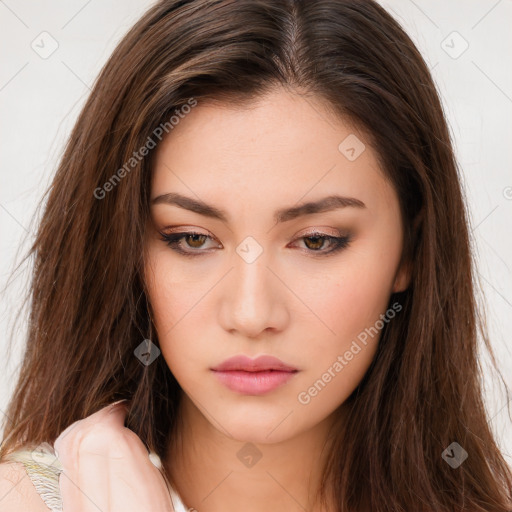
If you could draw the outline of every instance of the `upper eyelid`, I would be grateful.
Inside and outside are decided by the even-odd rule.
[[[325,237],[339,237],[341,238],[349,236],[348,232],[343,232],[342,230],[334,228],[334,233],[329,233],[327,228],[312,228],[304,232],[299,232],[294,238],[299,238],[313,236],[317,234],[321,235]],[[207,232],[200,232],[205,228],[198,228],[198,229],[191,227],[190,228],[184,227],[172,227],[177,230],[168,232],[167,234],[172,235],[180,234],[184,235],[191,234],[195,234],[204,236],[208,236],[214,239],[218,240],[218,238],[209,231],[205,230]],[[167,229],[171,229],[171,227],[166,227],[161,230],[162,233]]]

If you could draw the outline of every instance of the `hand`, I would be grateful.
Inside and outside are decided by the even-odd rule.
[[[150,460],[148,450],[138,436],[131,430],[125,427],[124,423],[128,408],[126,402],[120,402],[106,407],[87,417],[72,424],[59,435],[54,444],[59,459],[63,467],[59,482],[64,512],[146,512],[174,512],[168,488],[160,471]]]

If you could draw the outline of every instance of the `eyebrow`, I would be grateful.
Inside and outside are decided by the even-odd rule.
[[[366,205],[360,200],[355,198],[336,195],[331,195],[321,199],[277,210],[274,215],[274,223],[282,223],[302,216],[325,212],[346,207],[366,208]],[[165,204],[174,205],[214,219],[217,219],[227,224],[229,221],[227,213],[223,210],[203,202],[177,193],[168,193],[155,197],[151,202],[152,205],[159,204]]]

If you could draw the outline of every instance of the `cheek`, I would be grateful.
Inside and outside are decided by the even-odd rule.
[[[357,263],[346,262],[345,266],[330,276],[321,278],[317,281],[315,286],[311,286],[311,281],[305,282],[300,292],[305,302],[316,316],[309,322],[318,324],[316,331],[319,336],[315,346],[326,350],[330,347],[341,348],[376,322],[385,311],[390,297],[393,271],[385,266],[374,262],[367,262],[359,257]]]
[[[309,333],[302,346],[304,356],[303,360],[311,362],[306,376],[307,384],[301,391],[306,393],[304,400],[314,400],[318,407],[329,407],[333,400],[340,403],[349,396],[364,376],[375,354],[382,329],[395,315],[395,310],[387,311],[398,254],[388,253],[384,258],[381,250],[362,247],[356,252],[347,255],[339,269],[317,278],[316,286],[305,286],[312,282],[304,283],[301,293],[306,297],[305,301],[315,314],[303,330],[303,334]]]
[[[157,332],[162,354],[168,366],[178,380],[186,382],[186,376],[199,368],[205,368],[204,356],[207,352],[207,348],[200,345],[209,343],[205,336],[198,336],[198,329],[202,329],[200,320],[206,318],[208,305],[207,294],[213,284],[197,273],[184,272],[182,267],[170,258],[167,249],[156,248],[151,251],[146,268],[145,275],[152,312],[152,316]]]
[[[206,386],[209,377],[207,368],[214,360],[212,356],[212,340],[207,334],[205,320],[211,313],[212,306],[205,295],[212,287],[212,283],[201,284],[197,274],[191,276],[189,272],[179,271],[180,264],[168,262],[171,258],[162,255],[153,259],[154,276],[147,275],[147,282],[153,313],[153,319],[158,335],[161,353],[168,367],[178,382],[186,397],[198,397],[199,403],[194,402],[196,408],[203,410],[203,403],[208,403],[208,415],[221,418],[225,405],[221,403],[220,410],[215,409],[219,396],[211,396],[211,386]],[[227,420],[223,419],[222,424],[228,424]],[[186,402],[192,399],[187,398]]]
[[[296,394],[297,400],[313,417],[326,416],[346,400],[363,379],[375,355],[381,331],[376,325],[382,327],[380,317],[385,311],[389,296],[383,289],[387,287],[365,274],[352,273],[340,282],[328,286],[322,296],[318,296],[312,307],[329,329],[317,320],[316,337],[313,329],[304,328],[303,333],[310,333],[309,337],[303,340],[302,350],[303,360],[309,362]]]
[[[170,257],[170,249],[154,246],[150,248],[145,271],[145,277],[153,313],[153,319],[160,336],[165,339],[169,333],[182,323],[187,321],[187,315],[194,315],[196,306],[201,304],[201,299],[211,286],[208,282],[206,277],[197,272],[192,273],[184,266],[176,263],[176,258]]]

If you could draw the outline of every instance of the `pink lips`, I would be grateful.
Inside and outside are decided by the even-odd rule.
[[[219,380],[230,389],[243,394],[256,395],[260,395],[271,391],[282,385],[292,378],[294,374],[298,372],[298,369],[287,365],[277,358],[270,356],[261,356],[253,360],[245,356],[236,356],[225,361],[219,365],[211,369]]]

